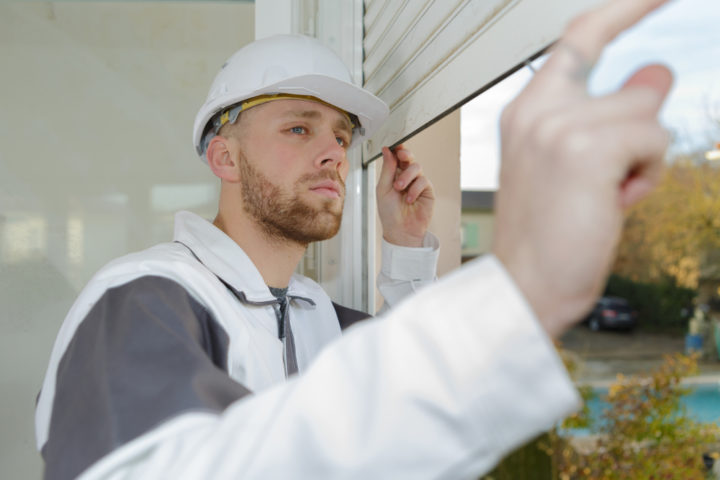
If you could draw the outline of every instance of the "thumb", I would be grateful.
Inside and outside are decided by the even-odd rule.
[[[658,95],[658,99],[657,110],[653,113],[657,114],[669,93],[673,83],[673,76],[670,70],[663,65],[653,64],[642,68],[635,72],[625,83],[621,89],[636,87],[649,88],[655,91]]]
[[[667,147],[667,131],[652,130],[657,137],[653,140],[653,136],[648,136],[641,149],[643,156],[631,159],[634,163],[628,166],[629,170],[620,185],[621,203],[624,209],[635,203],[648,194],[659,181],[663,170],[662,158]],[[653,90],[657,95],[657,103],[651,116],[656,117],[673,84],[673,76],[669,69],[661,65],[649,65],[635,72],[623,85],[623,89],[636,87]],[[654,145],[658,149],[654,151],[649,147]]]
[[[397,159],[394,153],[387,147],[382,147],[382,154],[383,160],[381,173],[378,181],[377,188],[378,192],[385,192],[391,190],[395,178],[395,174],[397,167]]]

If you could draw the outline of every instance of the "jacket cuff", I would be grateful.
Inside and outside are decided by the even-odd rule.
[[[439,253],[439,240],[434,234],[427,232],[424,238],[422,247],[405,247],[392,244],[382,239],[382,258],[381,273],[392,280],[413,281],[433,281],[436,277],[437,265]]]

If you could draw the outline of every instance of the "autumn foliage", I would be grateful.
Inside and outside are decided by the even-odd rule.
[[[638,204],[628,212],[623,235],[613,273],[641,282],[656,282],[669,276],[674,278],[679,286],[696,289],[703,268],[720,268],[718,253],[720,249],[720,169],[708,163],[696,165],[689,161],[678,161],[667,169],[664,177],[657,189],[646,199]]]
[[[591,447],[585,451],[577,448],[566,438],[557,434],[552,434],[547,451],[554,459],[556,477],[562,480],[580,479],[599,480],[679,479],[690,480],[702,480],[707,478],[707,472],[702,460],[702,455],[714,446],[718,438],[718,425],[699,424],[687,417],[679,399],[687,392],[680,384],[682,378],[697,371],[696,358],[677,355],[666,357],[664,364],[649,375],[628,377],[618,376],[617,381],[611,386],[605,399],[610,406],[602,413],[602,420],[593,430],[599,434]]]

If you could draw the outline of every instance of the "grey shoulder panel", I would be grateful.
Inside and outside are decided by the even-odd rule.
[[[73,479],[93,463],[116,448],[145,433],[167,420],[182,413],[195,410],[221,412],[232,402],[250,393],[248,389],[230,378],[226,372],[228,336],[207,310],[178,283],[163,277],[146,276],[109,290],[99,299],[78,328],[59,364],[48,439],[41,451],[46,463],[46,479]]]

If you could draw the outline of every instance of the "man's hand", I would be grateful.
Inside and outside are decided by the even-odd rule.
[[[599,98],[590,97],[587,92],[587,76],[604,48],[614,37],[662,4],[665,0],[613,0],[577,18],[570,24],[548,60],[524,90],[504,111],[501,120],[502,161],[493,252],[504,265],[528,300],[549,335],[557,336],[585,314],[604,286],[620,236],[625,208],[636,202],[652,189],[660,177],[668,136],[657,120],[658,112],[671,87],[672,76],[668,69],[657,65],[645,67],[634,74],[618,92]]]
[[[376,190],[378,211],[383,229],[383,236],[386,241],[396,245],[412,247],[420,247],[432,216],[434,197],[432,186],[429,180],[424,176],[420,165],[414,161],[414,157],[410,151],[399,145],[392,151],[385,146],[382,151],[383,157],[382,169]]]

